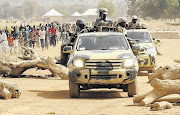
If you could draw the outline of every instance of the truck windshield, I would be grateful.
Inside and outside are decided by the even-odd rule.
[[[127,32],[127,37],[133,39],[134,40],[138,40],[140,44],[141,43],[152,43],[152,40],[149,32]]]
[[[112,36],[81,36],[78,41],[77,48],[78,51],[87,50],[128,50],[129,48],[128,44],[127,43],[124,36],[117,35],[115,36],[110,35]]]

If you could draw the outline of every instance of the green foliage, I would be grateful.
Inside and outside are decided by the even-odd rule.
[[[109,13],[107,14],[111,17],[113,17],[116,13],[116,6],[111,2],[104,0],[103,0],[98,4],[97,8],[98,6],[98,9],[103,8],[107,8]]]
[[[23,9],[25,14],[24,14],[26,18],[33,17],[38,17],[38,13],[37,12],[38,8],[38,4],[34,1],[30,0],[26,0],[23,4]]]
[[[145,17],[151,17],[155,19],[162,19],[160,18],[171,19],[180,18],[180,0],[143,0],[140,5],[140,8],[142,12],[142,16]]]
[[[167,18],[170,17],[168,18],[173,19],[177,18],[177,16],[179,12],[178,10],[179,4],[178,0],[166,0],[167,6],[168,6],[167,9],[164,10]]]
[[[139,16],[141,12],[139,8],[140,4],[141,1],[139,0],[126,0],[128,8],[128,13],[127,11],[128,15],[128,16],[132,17],[134,15]]]

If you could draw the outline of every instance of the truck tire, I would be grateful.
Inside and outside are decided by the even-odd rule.
[[[128,85],[126,84],[122,86],[123,93],[124,92],[128,92]]]
[[[70,97],[73,98],[79,98],[80,94],[80,85],[78,84],[72,83],[69,79],[69,87]]]
[[[133,95],[137,95],[137,77],[136,77],[134,82],[133,82],[129,84],[128,85],[128,95],[129,97],[133,97]]]

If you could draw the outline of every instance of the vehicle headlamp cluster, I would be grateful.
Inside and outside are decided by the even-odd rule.
[[[124,66],[126,68],[130,68],[134,66],[135,64],[135,60],[132,58],[128,59],[125,59]]]
[[[157,53],[155,48],[149,48],[148,50],[147,48],[146,54],[156,55]]]
[[[74,59],[73,64],[74,66],[79,67],[84,67],[84,61],[81,59]]]

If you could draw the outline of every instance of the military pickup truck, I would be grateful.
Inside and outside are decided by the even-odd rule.
[[[150,32],[146,29],[134,29],[132,30],[127,30],[127,37],[133,39],[131,40],[137,41],[137,42],[141,47],[141,49],[138,55],[137,56],[139,63],[139,71],[149,71],[147,72],[152,73],[153,68],[156,67],[156,59],[157,53],[156,49],[155,44],[160,43],[160,40],[154,39],[154,41],[150,34]]]
[[[137,73],[139,68],[137,59],[135,55],[133,54],[132,49],[135,50],[140,50],[140,46],[138,45],[133,45],[131,50],[131,48],[124,34],[115,32],[91,32],[93,33],[89,33],[79,34],[75,43],[73,47],[71,46],[65,46],[63,49],[63,53],[69,53],[69,59],[67,64],[68,68],[69,85],[70,97],[73,98],[78,98],[80,95],[80,90],[85,90],[97,88],[120,88],[124,90],[122,91],[128,92],[128,96],[132,96],[137,94]]]

